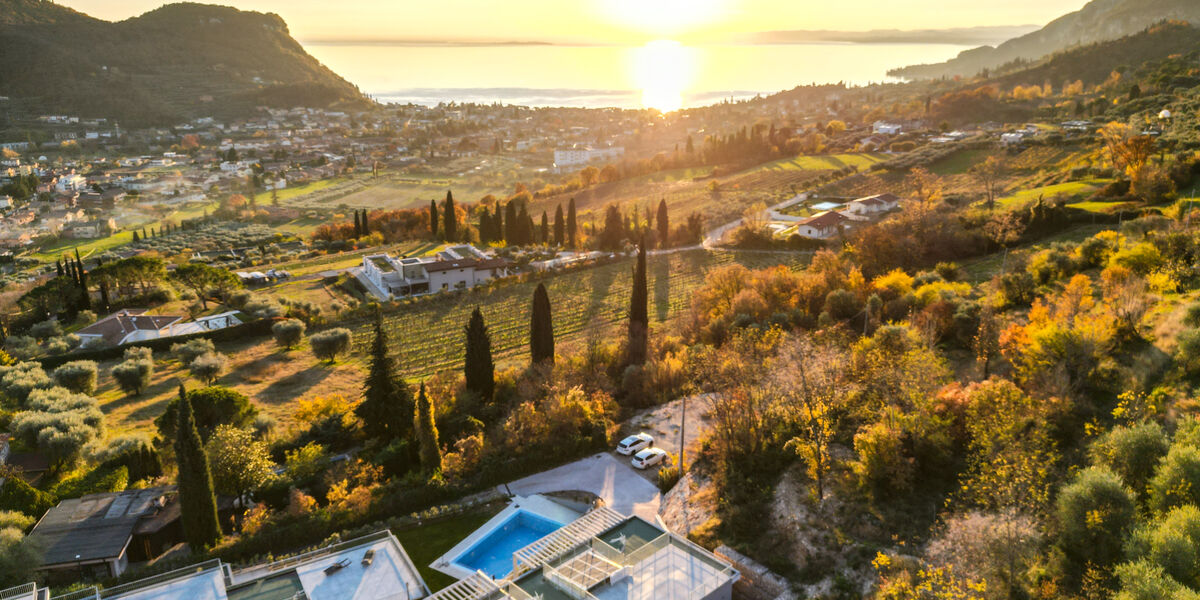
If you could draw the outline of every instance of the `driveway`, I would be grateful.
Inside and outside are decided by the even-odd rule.
[[[654,523],[661,503],[661,496],[656,485],[641,476],[625,461],[620,461],[609,453],[602,453],[499,486],[499,491],[519,495],[526,495],[562,491],[584,491],[597,495],[605,501],[606,505],[623,514],[629,515],[634,514]]]

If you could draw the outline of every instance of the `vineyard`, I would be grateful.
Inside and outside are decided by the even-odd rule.
[[[471,311],[479,305],[491,333],[494,356],[498,362],[528,360],[529,301],[539,280],[546,284],[553,308],[554,331],[559,352],[587,339],[602,339],[618,334],[627,314],[632,281],[632,258],[614,263],[516,283],[510,283],[403,306],[384,317],[398,368],[407,376],[423,376],[457,366],[462,360],[463,328]],[[715,267],[736,262],[752,269],[783,264],[798,269],[808,262],[808,255],[694,250],[679,253],[649,257],[647,270],[650,314],[653,326],[676,324],[680,316],[686,312],[692,292],[703,283],[707,272]],[[354,351],[362,356],[368,351],[372,336],[371,322],[361,321],[345,325],[355,331]]]

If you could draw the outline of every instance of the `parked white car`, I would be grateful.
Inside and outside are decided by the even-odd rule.
[[[653,446],[654,442],[653,437],[645,433],[638,433],[638,434],[630,436],[622,440],[617,446],[616,451],[623,455],[631,455],[646,448]]]
[[[639,469],[645,469],[651,466],[663,463],[667,458],[667,453],[660,448],[651,447],[643,450],[634,455],[632,461],[632,466]]]

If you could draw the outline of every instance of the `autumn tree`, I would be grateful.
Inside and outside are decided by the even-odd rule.
[[[219,425],[206,445],[213,481],[216,491],[235,498],[239,505],[245,506],[248,494],[266,483],[273,475],[274,464],[271,460],[267,443],[254,437],[252,430],[226,425]]]
[[[849,392],[850,386],[844,374],[845,354],[831,345],[817,345],[806,339],[801,338],[785,346],[780,353],[780,361],[790,367],[774,371],[774,384],[786,411],[798,426],[798,433],[787,442],[786,447],[801,457],[807,467],[809,476],[816,483],[816,495],[818,502],[824,499],[826,478],[833,465],[831,450],[838,428],[841,401]]]
[[[419,444],[420,463],[424,473],[431,475],[441,470],[442,466],[442,460],[432,402],[427,393],[425,383],[421,382],[417,400],[417,433]]]
[[[988,211],[994,208],[998,185],[1004,175],[1004,166],[1002,161],[995,156],[989,156],[986,160],[971,167],[968,172],[976,182],[983,188]]]

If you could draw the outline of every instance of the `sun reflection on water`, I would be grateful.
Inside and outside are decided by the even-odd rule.
[[[635,86],[642,91],[642,106],[665,112],[679,110],[683,105],[685,92],[689,90],[694,81],[697,69],[698,55],[696,50],[671,40],[657,40],[632,49],[630,55],[630,68]]]

